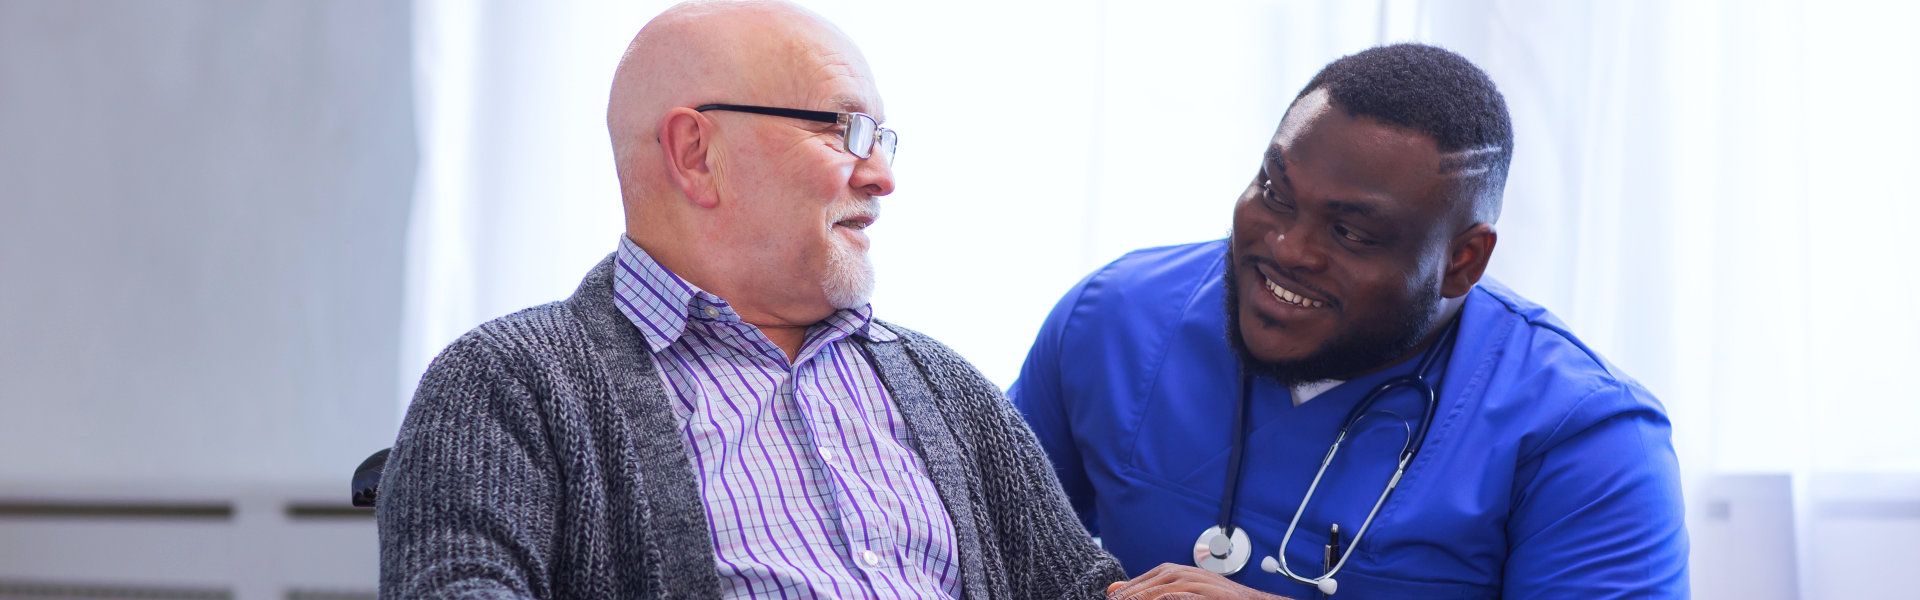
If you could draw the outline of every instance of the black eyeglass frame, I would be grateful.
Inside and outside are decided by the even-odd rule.
[[[873,149],[877,146],[884,150],[887,161],[890,165],[897,150],[897,133],[891,129],[880,127],[878,121],[868,114],[857,112],[843,112],[821,111],[786,108],[717,103],[698,106],[693,109],[699,113],[713,110],[748,113],[800,119],[824,123],[834,123],[845,128],[847,132],[843,136],[844,148],[851,154],[862,159],[871,158]],[[872,135],[854,136],[862,122],[872,131]],[[856,136],[864,140],[864,149],[856,149]]]

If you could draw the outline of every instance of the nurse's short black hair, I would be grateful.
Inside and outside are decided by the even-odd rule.
[[[1404,43],[1371,48],[1339,59],[1325,66],[1296,96],[1295,101],[1318,89],[1326,88],[1332,101],[1357,116],[1366,116],[1423,133],[1435,140],[1443,156],[1441,171],[1475,179],[1476,219],[1487,223],[1497,221],[1505,181],[1513,150],[1512,124],[1504,98],[1490,78],[1467,59],[1449,50],[1424,44]]]

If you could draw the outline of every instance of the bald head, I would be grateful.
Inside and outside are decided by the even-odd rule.
[[[619,176],[629,213],[634,202],[667,192],[656,145],[659,124],[671,109],[714,103],[752,104],[786,106],[813,93],[822,70],[841,70],[852,77],[867,79],[869,71],[856,46],[837,28],[810,10],[785,2],[762,0],[698,0],[673,6],[647,24],[629,45],[615,74],[608,109],[608,124]],[[879,115],[878,106],[857,108]]]

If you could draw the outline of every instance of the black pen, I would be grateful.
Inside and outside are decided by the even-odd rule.
[[[1340,532],[1337,522],[1331,526],[1331,530],[1329,540],[1329,544],[1325,546],[1324,565],[1324,569],[1323,573],[1331,573],[1340,558],[1341,554]]]

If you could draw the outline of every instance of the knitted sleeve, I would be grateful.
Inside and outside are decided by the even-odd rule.
[[[916,332],[906,332],[911,353],[922,367],[976,479],[970,486],[979,496],[972,500],[983,530],[982,545],[991,569],[999,569],[1014,597],[1041,600],[1105,598],[1106,585],[1128,579],[1117,561],[1098,547],[1072,509],[1034,435],[998,387],[945,346]]]
[[[553,535],[557,480],[533,390],[510,370],[479,329],[456,341],[434,361],[418,387],[383,475],[377,509],[381,554],[381,598],[461,597],[466,598],[551,597],[553,588],[547,577]]]

